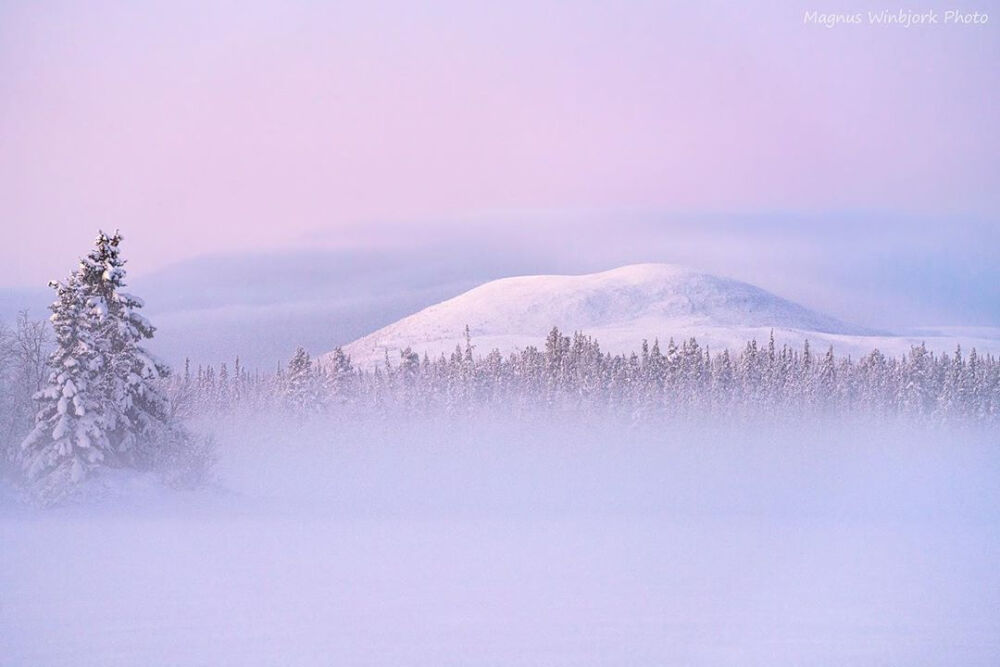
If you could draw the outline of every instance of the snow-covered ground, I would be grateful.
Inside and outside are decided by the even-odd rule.
[[[819,426],[799,431],[766,427],[637,432],[591,424],[558,427],[530,422],[453,425],[427,423],[403,428],[318,422],[293,425],[253,421],[213,424],[221,442],[218,487],[197,492],[166,491],[144,478],[108,480],[114,498],[42,513],[6,502],[0,508],[0,665],[665,665],[994,665],[1000,661],[1000,451],[996,433],[923,433],[887,426]]]

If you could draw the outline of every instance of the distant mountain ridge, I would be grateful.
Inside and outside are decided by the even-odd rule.
[[[541,346],[548,331],[555,325],[568,334],[577,330],[594,337],[607,352],[628,352],[639,348],[643,340],[693,337],[714,348],[738,348],[752,338],[765,341],[772,331],[779,342],[801,346],[807,338],[816,346],[833,345],[840,354],[863,354],[875,347],[893,353],[902,353],[922,340],[895,336],[851,324],[790,301],[748,283],[704,273],[673,264],[636,264],[598,273],[579,275],[540,275],[505,278],[488,282],[457,296],[424,309],[348,344],[344,349],[361,368],[383,363],[387,355],[391,363],[397,363],[404,348],[433,357],[449,353],[463,341],[466,325],[480,355],[497,348],[504,354],[532,345]],[[972,339],[961,343],[987,349],[1000,348],[996,339]],[[929,346],[953,347],[957,339],[949,336],[927,339]]]

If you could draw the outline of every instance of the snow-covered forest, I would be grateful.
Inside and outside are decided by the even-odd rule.
[[[0,416],[3,430],[0,489],[0,591],[0,663],[23,664],[404,664],[524,664],[524,655],[554,655],[555,663],[602,664],[608,655],[636,664],[660,664],[680,658],[705,664],[771,663],[778,643],[783,660],[916,661],[959,655],[964,664],[990,664],[996,652],[995,604],[995,513],[999,498],[995,433],[1000,416],[1000,362],[973,349],[937,355],[921,344],[899,358],[873,351],[860,358],[751,340],[740,350],[703,348],[695,339],[642,342],[628,355],[603,353],[597,340],[552,328],[543,345],[508,354],[479,349],[468,330],[450,355],[432,359],[405,349],[371,371],[354,366],[341,348],[315,358],[299,347],[287,362],[267,371],[232,363],[171,369],[148,352],[157,329],[142,316],[143,300],[128,293],[121,235],[100,233],[93,248],[54,290],[49,322],[22,316],[0,331]]]
[[[66,280],[50,283],[56,293],[49,325],[21,316],[13,328],[0,329],[0,368],[3,385],[4,467],[38,502],[58,502],[93,471],[107,467],[153,470],[193,484],[206,478],[212,457],[208,436],[192,434],[183,419],[245,414],[287,415],[300,419],[321,415],[343,421],[385,420],[400,423],[413,418],[506,415],[609,416],[617,422],[635,424],[685,422],[877,417],[916,422],[992,424],[1000,420],[1000,361],[972,350],[936,355],[920,345],[899,359],[874,351],[859,359],[837,356],[833,347],[816,354],[806,342],[802,350],[751,340],[738,352],[703,349],[694,338],[680,342],[642,341],[640,349],[627,356],[602,353],[599,342],[579,333],[567,337],[553,326],[542,349],[531,347],[504,357],[498,350],[480,352],[468,331],[450,356],[431,359],[405,349],[393,360],[386,351],[384,367],[370,371],[355,368],[340,348],[317,360],[300,347],[285,365],[267,373],[242,367],[236,355],[231,366],[184,368],[174,374],[143,347],[156,329],[140,313],[142,300],[125,292],[125,261],[120,252],[121,235],[99,233],[94,248]]]
[[[177,409],[186,414],[222,413],[285,409],[298,414],[355,409],[400,419],[409,414],[458,414],[493,409],[518,412],[596,410],[639,421],[649,420],[834,415],[898,416],[918,420],[961,420],[988,421],[1000,418],[1000,364],[995,357],[957,348],[952,354],[934,354],[921,344],[899,359],[874,351],[860,359],[837,356],[832,346],[817,355],[807,344],[800,350],[776,346],[773,337],[763,345],[752,339],[739,353],[703,349],[696,340],[641,343],[641,348],[628,356],[601,353],[599,342],[579,333],[566,337],[554,326],[543,349],[529,348],[505,357],[495,350],[479,355],[471,336],[448,357],[422,358],[407,348],[374,371],[357,370],[339,348],[324,358],[314,360],[300,347],[286,365],[269,374],[247,371],[236,358],[232,365],[192,369],[189,364],[169,381],[169,392]]]
[[[313,359],[302,347],[273,370],[249,369],[239,362],[171,369],[148,352],[156,331],[127,285],[121,234],[103,234],[67,278],[51,283],[55,296],[48,322],[23,315],[0,331],[0,416],[3,430],[0,493],[0,664],[535,664],[525,656],[553,656],[552,664],[772,664],[778,662],[881,662],[991,664],[997,653],[996,592],[997,424],[1000,419],[1000,362],[973,349],[938,355],[921,345],[899,358],[873,351],[860,358],[751,340],[741,350],[707,350],[694,339],[643,342],[629,355],[603,353],[597,340],[552,328],[543,345],[508,354],[479,349],[468,329],[451,354],[432,359],[405,349],[371,371],[354,365],[341,348]]]

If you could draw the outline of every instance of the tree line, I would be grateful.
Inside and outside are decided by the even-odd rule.
[[[972,351],[935,354],[921,344],[898,358],[874,350],[861,358],[837,357],[832,346],[817,355],[806,341],[801,349],[776,344],[772,333],[765,345],[751,339],[737,354],[726,349],[713,353],[692,338],[678,344],[643,341],[638,351],[627,355],[604,353],[595,339],[580,333],[565,335],[554,326],[541,349],[532,346],[504,356],[497,349],[479,356],[470,335],[449,354],[432,359],[406,348],[374,370],[357,369],[340,348],[318,361],[299,348],[288,363],[271,374],[249,373],[238,365],[191,369],[170,381],[170,393],[187,414],[272,410],[301,415],[354,409],[394,418],[409,414],[453,414],[495,408],[519,411],[558,410],[611,412],[635,421],[681,418],[726,418],[854,414],[940,421],[1000,421],[1000,362],[993,356]]]

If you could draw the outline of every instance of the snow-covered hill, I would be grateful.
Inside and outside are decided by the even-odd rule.
[[[432,357],[449,353],[463,341],[467,324],[477,353],[484,354],[495,348],[506,354],[530,345],[541,346],[548,331],[555,325],[565,332],[581,331],[596,338],[607,352],[626,352],[638,349],[643,339],[665,341],[672,337],[677,341],[693,336],[714,349],[742,347],[752,337],[763,343],[773,329],[777,342],[801,345],[807,338],[816,350],[832,344],[840,354],[863,354],[875,347],[898,355],[924,340],[931,347],[951,350],[957,343],[982,350],[1000,350],[1000,340],[981,337],[939,335],[920,337],[893,336],[849,324],[797,304],[749,284],[667,264],[639,264],[587,275],[547,275],[514,277],[489,282],[456,297],[427,308],[352,342],[344,348],[358,366],[366,368],[383,363],[387,352],[391,363],[398,363],[400,350],[407,348]]]

